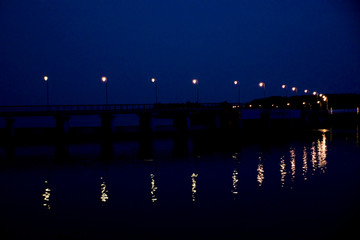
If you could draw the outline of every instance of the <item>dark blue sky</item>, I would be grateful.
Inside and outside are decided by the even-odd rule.
[[[93,104],[105,102],[105,88],[100,79],[103,74],[108,77],[109,103],[154,103],[154,87],[150,81],[151,77],[158,78],[159,102],[182,102],[195,100],[195,89],[191,82],[193,78],[199,78],[200,102],[237,101],[237,91],[233,84],[234,79],[241,82],[242,101],[247,101],[264,96],[257,84],[261,81],[266,82],[267,95],[285,95],[280,85],[285,83],[299,88],[299,92],[306,88],[325,93],[360,93],[360,8],[356,1],[344,0],[265,1],[258,0],[90,0],[0,0],[0,105],[25,104],[46,104],[46,88],[42,78],[45,74],[49,76],[50,104]]]

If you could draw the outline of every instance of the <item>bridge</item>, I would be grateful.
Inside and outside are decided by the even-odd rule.
[[[105,104],[83,105],[34,105],[12,106],[0,106],[0,117],[30,116],[54,116],[59,114],[82,115],[86,115],[110,113],[114,114],[145,113],[173,112],[203,111],[218,111],[222,109],[224,104],[218,103],[189,103],[187,104]],[[236,105],[230,104],[228,106],[234,106]]]
[[[0,119],[5,119],[5,128],[0,129],[0,131],[5,132],[5,136],[15,136],[16,120],[22,117],[38,117],[47,116],[54,117],[56,124],[55,128],[58,136],[64,136],[68,134],[70,129],[69,120],[72,116],[85,116],[96,115],[101,118],[101,122],[100,131],[107,136],[113,134],[116,127],[113,120],[117,115],[126,114],[134,114],[139,117],[138,130],[145,133],[155,132],[154,120],[159,119],[170,119],[173,123],[173,129],[179,132],[186,132],[197,127],[203,129],[223,129],[232,131],[243,130],[251,131],[268,129],[283,130],[289,128],[296,129],[305,127],[310,128],[321,124],[325,128],[324,123],[328,120],[330,116],[336,115],[336,111],[318,110],[282,108],[284,109],[270,108],[246,108],[237,104],[227,103],[184,103],[162,104],[105,104],[83,105],[36,105],[14,106],[0,106]],[[356,114],[359,115],[359,109]]]
[[[107,134],[111,134],[115,127],[113,121],[115,115],[124,114],[135,114],[139,116],[139,127],[142,132],[149,132],[153,131],[152,118],[167,118],[173,120],[175,128],[182,130],[188,129],[190,122],[189,118],[195,113],[199,115],[210,115],[213,117],[218,115],[226,108],[233,108],[233,104],[215,103],[187,103],[185,104],[105,104],[83,105],[34,105],[12,106],[0,106],[0,118],[5,119],[6,124],[5,128],[7,136],[13,136],[15,132],[15,120],[22,117],[39,117],[50,116],[55,117],[57,133],[62,136],[69,132],[69,119],[73,116],[80,115],[84,116],[97,115],[101,117],[101,128],[103,133]]]

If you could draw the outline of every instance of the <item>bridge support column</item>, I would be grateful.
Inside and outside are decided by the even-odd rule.
[[[152,133],[154,129],[152,128],[154,127],[152,123],[152,114],[150,113],[141,113],[143,114],[139,114],[140,119],[139,124],[139,126],[141,133]]]
[[[101,119],[101,130],[103,135],[106,136],[112,135],[113,132],[115,127],[114,124],[114,118],[113,114],[102,114],[100,115]]]
[[[69,132],[69,122],[70,116],[66,115],[57,115],[55,116],[56,122],[56,131],[59,136],[64,136],[68,134]]]
[[[221,129],[222,125],[221,117],[220,114],[216,114],[215,119],[215,125],[216,129]]]
[[[15,133],[15,126],[14,128],[15,119],[11,117],[6,117],[6,133],[8,137],[13,137]]]
[[[238,113],[238,119],[237,117],[238,122],[239,130],[243,130],[243,123],[241,110],[239,110]]]
[[[267,131],[267,130],[271,129],[271,123],[270,114],[270,110],[266,109],[265,108],[262,112],[261,110],[260,117],[260,129]]]
[[[188,115],[179,115],[174,118],[174,125],[179,133],[185,133],[189,130],[190,126],[190,119]]]

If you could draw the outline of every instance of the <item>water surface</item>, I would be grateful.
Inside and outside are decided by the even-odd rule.
[[[359,215],[359,182],[360,159],[359,136],[355,133],[340,134],[329,131],[318,131],[306,135],[271,141],[248,142],[215,137],[199,137],[179,139],[157,139],[115,142],[108,149],[99,143],[73,144],[66,146],[66,154],[57,155],[57,146],[17,146],[10,149],[0,148],[1,165],[0,174],[0,209],[1,235],[19,239],[34,237],[41,239],[97,239],[105,237],[115,239],[200,239],[214,237],[225,239],[255,239],[274,237],[281,239],[323,239],[336,235],[345,237],[355,233],[356,222],[353,218]]]

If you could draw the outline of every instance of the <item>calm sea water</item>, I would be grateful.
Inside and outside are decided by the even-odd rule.
[[[356,233],[357,219],[359,215],[360,163],[359,132],[332,132],[323,130],[302,136],[295,136],[284,139],[274,138],[264,141],[235,141],[224,138],[198,137],[187,139],[150,139],[142,141],[126,141],[113,143],[112,148],[106,148],[106,155],[102,144],[76,144],[67,146],[67,153],[57,156],[57,146],[18,146],[10,149],[0,148],[1,167],[0,172],[0,234],[2,239],[97,239],[101,238],[120,239],[205,239],[209,238],[234,239],[257,239],[275,237],[279,239],[324,239],[335,236],[349,237]]]

